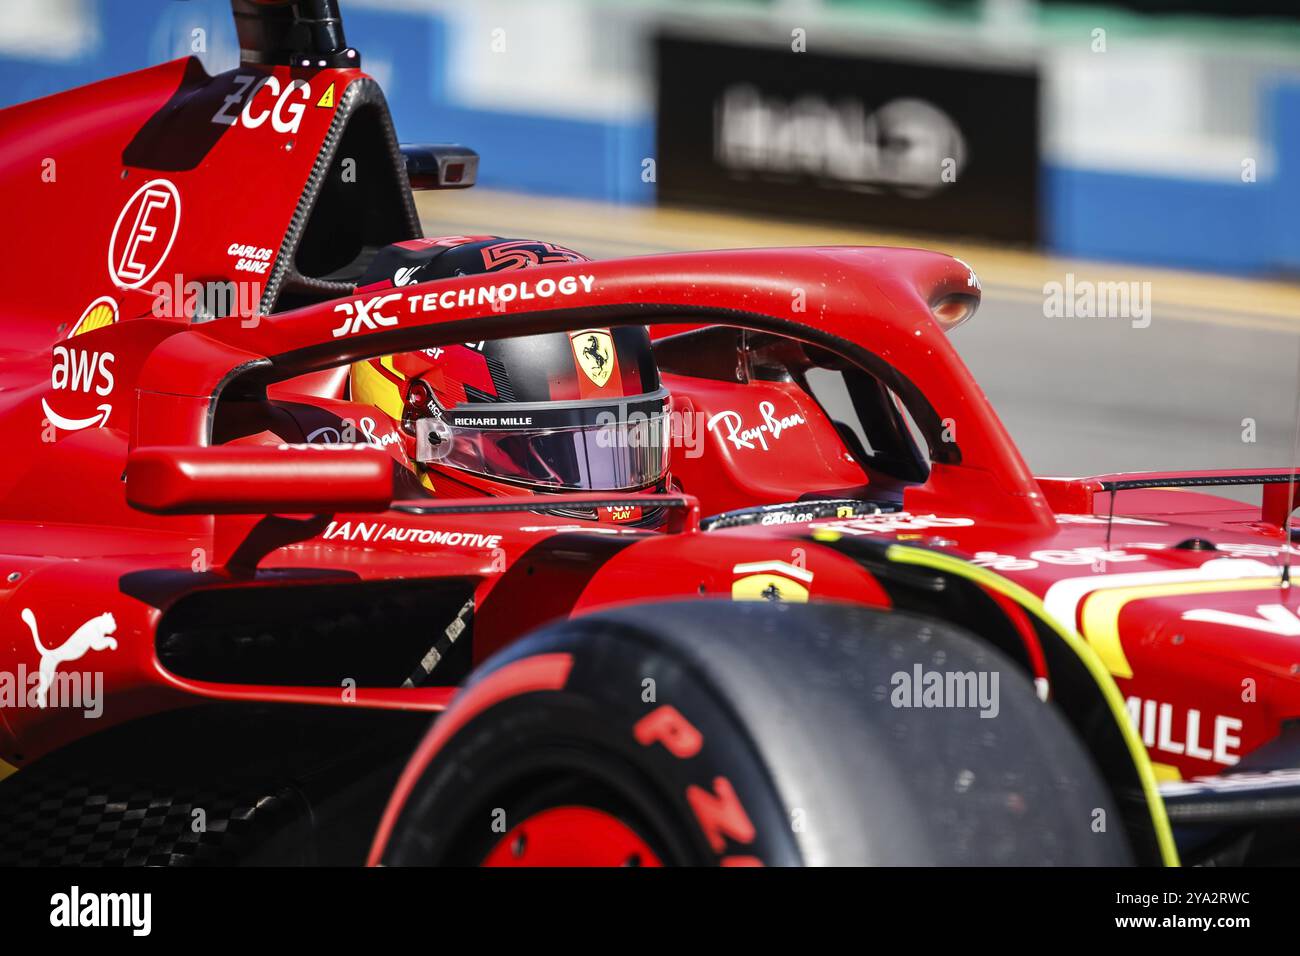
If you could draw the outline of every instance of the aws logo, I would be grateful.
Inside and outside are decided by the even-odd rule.
[[[107,396],[114,390],[115,382],[112,367],[116,357],[110,352],[91,351],[80,348],[60,345],[53,348],[53,364],[51,376],[51,389],[58,391],[76,391],[89,394],[93,390],[96,395]]]
[[[54,346],[50,388],[55,392],[108,397],[116,385],[112,367],[117,357],[111,352],[87,349],[69,345]],[[42,406],[47,422],[64,431],[75,431],[91,427],[101,427],[106,424],[112,411],[112,405],[108,403],[98,404],[95,415],[79,418],[70,418],[56,412],[46,398],[42,398]]]
[[[732,599],[740,601],[756,601],[761,600],[773,602],[805,603],[809,600],[810,588],[814,575],[806,569],[787,562],[777,561],[738,563],[733,568],[733,573],[740,576],[732,583]]]
[[[111,394],[116,385],[112,367],[116,359],[112,352],[85,349],[68,343],[71,339],[114,324],[118,321],[118,310],[115,300],[106,296],[96,299],[87,307],[68,333],[66,343],[53,347],[52,356],[51,389],[56,392],[71,392],[105,397]],[[54,411],[47,400],[42,397],[42,406],[47,422],[62,430],[73,431],[105,425],[112,410],[111,404],[99,404],[95,415],[82,418],[68,418]]]

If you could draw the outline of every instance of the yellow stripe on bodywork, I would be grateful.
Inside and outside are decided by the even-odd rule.
[[[1191,581],[1132,586],[1094,591],[1085,598],[1082,609],[1081,622],[1083,633],[1111,674],[1123,678],[1132,678],[1133,672],[1122,647],[1118,624],[1119,616],[1125,606],[1133,601],[1151,598],[1251,590],[1272,590],[1278,587],[1278,577],[1244,578],[1233,580]]]
[[[351,399],[355,402],[376,406],[396,421],[401,421],[404,407],[404,399],[401,388],[375,368],[367,360],[352,364],[349,378]],[[404,376],[393,367],[393,355],[379,357],[378,361],[386,369],[399,378],[405,380]]]
[[[1120,731],[1136,768],[1149,809],[1163,862],[1169,866],[1179,866],[1178,853],[1163,801],[1159,794],[1157,774],[1136,729],[1131,723],[1123,697],[1099,655],[1078,633],[1064,627],[1049,614],[1038,597],[1023,587],[990,571],[945,554],[899,545],[890,545],[887,551],[888,558],[899,563],[929,567],[961,576],[1014,600],[1058,634],[1077,655],[1097,684]]]

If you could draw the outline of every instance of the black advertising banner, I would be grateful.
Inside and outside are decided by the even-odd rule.
[[[931,63],[702,41],[669,35],[658,37],[657,185],[660,203],[713,206],[799,217],[829,219],[897,230],[977,235],[1004,241],[1038,241],[1039,140],[1038,125],[1039,81],[1036,70],[958,67]]]
[[[1014,910],[1017,931],[1039,938],[1103,939],[1147,941],[1155,930],[1182,930],[1167,935],[1177,945],[1189,938],[1205,938],[1221,952],[1261,946],[1294,929],[1294,871],[1288,868],[1190,867],[1186,869],[959,867],[828,868],[817,870],[702,867],[668,874],[646,867],[573,869],[274,867],[229,868],[159,867],[87,869],[36,867],[13,873],[5,889],[7,934],[22,939],[69,943],[76,949],[97,946],[134,947],[143,936],[190,952],[198,940],[248,949],[253,938],[280,948],[366,946],[372,949],[385,929],[412,925],[412,915],[427,911],[430,899],[456,898],[456,916],[509,944],[534,948],[541,927],[583,900],[582,924],[615,934],[659,908],[716,919],[722,912],[729,940],[771,944],[771,922],[756,914],[819,906],[833,894],[850,893],[872,906],[865,923],[887,931],[924,926],[926,942],[966,944],[991,916]],[[512,920],[500,921],[502,899],[510,898]]]

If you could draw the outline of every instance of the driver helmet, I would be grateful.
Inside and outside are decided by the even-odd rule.
[[[669,394],[661,383],[646,328],[624,325],[441,346],[356,362],[350,369],[351,400],[376,406],[400,425],[410,465],[426,489],[438,497],[531,496],[545,499],[536,510],[556,516],[651,527],[663,521],[662,509],[631,506],[590,507],[564,504],[565,493],[606,492],[619,496],[669,491]],[[590,261],[587,256],[547,242],[484,236],[460,236],[406,241],[382,249],[357,287],[359,293],[472,274],[510,271],[551,264]]]

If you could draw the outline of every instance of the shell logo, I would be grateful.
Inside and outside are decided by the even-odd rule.
[[[93,331],[113,324],[118,321],[118,309],[114,300],[110,297],[105,296],[96,299],[87,307],[69,332],[67,338]]]

